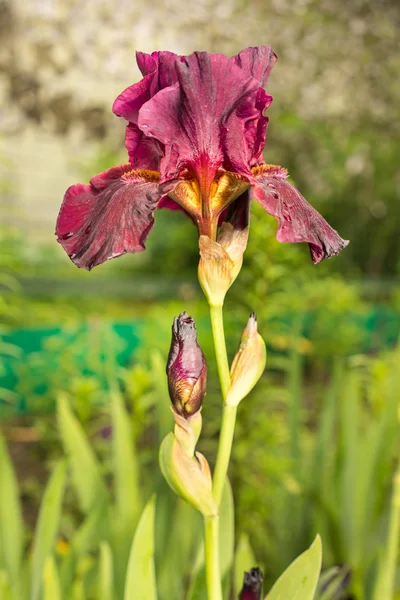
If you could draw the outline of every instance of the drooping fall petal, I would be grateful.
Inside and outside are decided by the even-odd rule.
[[[246,173],[249,169],[249,160],[243,158],[244,151],[242,146],[247,141],[229,132],[236,127],[243,131],[247,122],[261,118],[257,95],[260,88],[258,81],[249,75],[231,60],[221,54],[210,54],[203,52],[196,52],[187,57],[182,57],[176,64],[179,82],[160,91],[140,109],[138,123],[139,127],[147,136],[154,137],[166,146],[166,154],[160,165],[162,180],[170,179],[178,176],[181,169],[188,168],[198,179],[203,189],[210,185],[219,167],[233,164]]]
[[[339,235],[325,220],[304,198],[296,188],[285,179],[287,173],[285,169],[271,165],[265,165],[252,170],[255,175],[255,195],[258,201],[268,213],[276,218],[279,224],[276,236],[279,242],[308,242],[312,259],[315,264],[326,258],[339,254],[341,250],[347,246],[349,242],[342,239]]]
[[[158,173],[150,171],[133,171],[131,165],[127,164],[113,168],[92,178],[89,185],[79,184],[70,187],[65,194],[56,225],[56,234],[60,243],[77,266],[88,269],[127,252],[133,253],[145,250],[145,242],[154,222],[153,214],[160,197],[158,186]]]

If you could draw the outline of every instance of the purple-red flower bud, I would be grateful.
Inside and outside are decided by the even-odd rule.
[[[245,572],[244,578],[244,582],[242,590],[239,596],[239,600],[260,600],[262,591],[262,587],[263,577],[261,570],[258,568],[252,568],[249,572]]]
[[[197,341],[197,334],[194,319],[184,312],[175,318],[172,329],[172,340],[167,365],[167,370],[169,393],[174,407],[177,413],[187,419],[201,408],[206,389],[207,366],[204,355]]]

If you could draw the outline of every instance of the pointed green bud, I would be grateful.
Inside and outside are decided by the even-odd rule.
[[[230,373],[231,375],[231,383],[226,400],[226,405],[237,406],[243,398],[247,396],[259,380],[264,370],[266,362],[266,349],[265,344],[257,329],[257,323],[256,314],[252,312],[242,335],[240,345],[232,364]]]
[[[159,459],[161,471],[172,490],[202,514],[206,516],[214,516],[218,514],[218,508],[212,494],[212,481],[210,469],[207,461],[203,455],[195,451],[195,446],[201,431],[201,418],[200,411],[187,419],[173,411],[175,420],[175,430],[166,436],[161,445]]]

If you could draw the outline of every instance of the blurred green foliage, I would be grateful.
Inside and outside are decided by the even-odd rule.
[[[106,581],[114,599],[123,597],[133,536],[144,503],[156,490],[155,557],[159,598],[192,598],[190,590],[200,575],[198,560],[201,520],[194,510],[175,498],[159,474],[157,454],[160,441],[173,425],[165,377],[165,357],[156,351],[147,361],[121,373],[123,396],[118,390],[114,377],[102,406],[95,405],[96,389],[88,392],[82,404],[68,381],[58,385],[58,414],[26,419],[21,423],[5,422],[4,435],[9,439],[16,466],[12,467],[3,443],[0,449],[1,474],[0,499],[0,580],[4,599],[41,598],[48,585],[59,586],[61,598],[99,599],[100,582]],[[252,550],[244,549],[242,540],[238,546],[238,562],[253,554],[264,569],[266,591],[294,558],[308,547],[318,531],[322,534],[325,568],[341,565],[341,570],[328,571],[320,590],[323,600],[352,597],[379,600],[379,590],[393,585],[393,575],[388,574],[389,555],[388,542],[394,520],[388,516],[399,511],[398,503],[390,502],[395,460],[399,453],[398,401],[400,389],[397,349],[374,358],[359,356],[345,362],[339,359],[328,381],[310,387],[304,372],[304,357],[293,350],[280,364],[280,382],[276,372],[267,372],[259,388],[240,406],[231,473],[236,508],[235,523],[238,542],[247,534]],[[214,428],[220,408],[217,395],[212,387],[204,405],[205,427],[200,448],[210,456],[218,432]],[[25,473],[26,453],[41,470],[32,488],[32,473]],[[43,466],[54,472],[42,497]],[[38,520],[31,517],[39,500],[41,507]],[[36,525],[34,529],[23,525],[22,516]],[[236,578],[229,563],[230,581]]]

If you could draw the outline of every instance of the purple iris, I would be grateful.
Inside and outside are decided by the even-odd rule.
[[[127,89],[114,101],[113,112],[128,121],[125,138],[130,162],[113,168],[92,178],[89,185],[77,184],[67,190],[58,218],[56,230],[58,240],[76,265],[88,269],[127,252],[135,253],[145,250],[145,242],[154,224],[154,211],[160,207],[183,210],[198,227],[199,234],[216,240],[217,230],[232,203],[249,205],[252,194],[268,213],[278,220],[277,239],[282,242],[308,242],[314,264],[339,253],[347,244],[287,180],[287,171],[279,166],[264,164],[262,154],[265,144],[268,118],[263,114],[273,100],[264,89],[276,56],[269,45],[244,50],[230,59],[220,54],[196,52],[188,56],[179,56],[169,52],[137,53],[137,61],[144,78]]]

